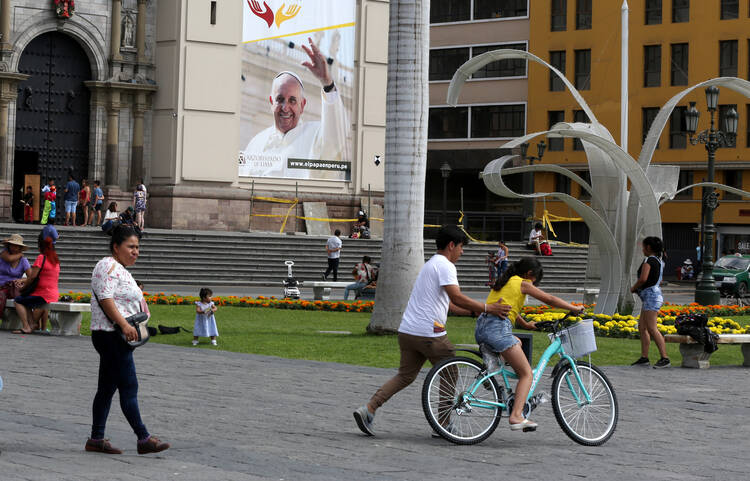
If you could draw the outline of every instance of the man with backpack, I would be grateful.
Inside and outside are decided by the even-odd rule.
[[[361,295],[361,291],[376,278],[377,269],[371,265],[371,258],[365,255],[362,259],[362,262],[357,264],[352,270],[352,274],[355,278],[355,282],[346,286],[344,294],[344,300],[348,300],[349,292],[351,291],[355,291],[355,298]]]

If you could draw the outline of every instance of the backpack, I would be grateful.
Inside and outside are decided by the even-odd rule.
[[[681,314],[675,320],[675,326],[678,334],[687,335],[694,339],[698,343],[702,344],[706,353],[713,353],[719,348],[717,343],[719,336],[711,331],[707,326],[708,319],[706,315],[702,314]]]
[[[540,251],[543,256],[550,256],[552,255],[552,251],[550,246],[549,243],[545,242],[540,244],[539,249],[540,247]]]

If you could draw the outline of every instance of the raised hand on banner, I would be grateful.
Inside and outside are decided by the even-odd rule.
[[[257,16],[264,20],[270,28],[274,21],[274,15],[272,11],[268,5],[264,0],[263,5],[265,10],[262,9],[258,0],[246,0],[252,12]]]
[[[301,5],[293,4],[288,6],[284,12],[284,9],[286,4],[282,4],[275,14],[275,22],[278,28],[280,24],[294,17],[298,14],[301,9]]]
[[[308,47],[303,44],[301,47],[307,54],[310,58],[310,62],[303,62],[302,65],[308,69],[321,83],[322,86],[332,85],[333,81],[330,75],[325,57],[314,43],[312,38],[308,37],[309,47]]]

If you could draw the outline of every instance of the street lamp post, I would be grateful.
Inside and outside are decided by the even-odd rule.
[[[537,144],[538,156],[527,156],[529,145],[528,143],[524,143],[519,146],[522,159],[524,160],[528,160],[529,165],[533,165],[534,161],[541,161],[546,148],[546,143],[542,140]],[[534,199],[523,199],[523,214],[524,222],[530,221],[533,225],[534,207]],[[525,172],[523,175],[523,193],[528,194],[533,193],[534,187],[534,172]]]
[[[445,225],[447,217],[447,182],[450,175],[452,169],[447,161],[444,161],[439,170],[440,170],[443,179],[442,214],[442,220],[441,224]]]
[[[718,103],[719,89],[714,86],[710,86],[705,89],[708,110],[710,114],[710,128],[696,134],[700,112],[695,108],[696,102],[691,102],[686,114],[686,129],[691,145],[704,144],[708,154],[707,177],[707,182],[714,182],[715,167],[714,169],[715,152],[720,148],[733,146],[735,142],[739,117],[735,109],[730,109],[725,116],[724,131],[715,129],[715,115]],[[702,192],[702,204],[701,231],[705,234],[701,236],[702,266],[701,276],[696,286],[695,295],[695,302],[702,305],[715,305],[720,303],[720,294],[716,286],[713,275],[714,243],[715,228],[713,224],[713,214],[719,203],[717,194],[712,187],[703,187]]]

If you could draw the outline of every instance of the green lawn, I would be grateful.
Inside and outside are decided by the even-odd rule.
[[[219,331],[218,347],[210,346],[208,339],[202,339],[198,348],[191,347],[192,334],[183,332],[173,335],[156,335],[150,342],[177,345],[192,349],[205,348],[292,358],[391,368],[398,367],[399,354],[396,336],[377,336],[365,334],[365,329],[369,321],[370,313],[328,312],[238,307],[221,307],[216,314]],[[598,351],[592,355],[592,362],[602,365],[620,365],[632,363],[640,354],[640,340],[598,337]],[[191,306],[150,305],[152,316],[150,325],[182,326],[192,332],[195,309]],[[474,343],[474,319],[463,317],[451,317],[448,322],[448,337],[454,343]],[[722,346],[711,356],[712,365],[739,365],[743,361],[739,346]],[[534,333],[534,363],[549,343],[545,333]],[[677,366],[681,361],[677,344],[667,343],[668,353]],[[81,333],[89,335],[89,315],[85,313]],[[750,315],[734,319],[741,324],[750,324]],[[650,358],[654,361],[659,358],[656,349],[652,343]],[[324,334],[317,331],[348,331],[352,334]]]

